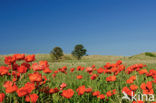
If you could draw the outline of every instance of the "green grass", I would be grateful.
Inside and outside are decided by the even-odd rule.
[[[49,85],[52,88],[59,87],[60,84],[64,82],[65,83],[67,84],[67,88],[71,88],[75,91],[75,95],[69,100],[60,98],[61,97],[57,94],[51,95],[52,96],[47,96],[47,94],[40,94],[40,97],[43,96],[41,97],[43,98],[39,98],[38,103],[40,102],[44,102],[48,103],[53,101],[55,103],[65,103],[63,102],[70,103],[94,103],[101,102],[96,97],[92,97],[91,94],[85,94],[82,96],[81,97],[76,95],[77,94],[75,90],[79,87],[79,86],[84,85],[87,87],[92,87],[94,91],[98,89],[101,93],[106,94],[106,92],[113,89],[117,89],[118,91],[116,95],[110,98],[108,99],[110,99],[109,103],[121,103],[122,94],[123,93],[119,92],[125,86],[129,86],[127,87],[131,86],[125,82],[129,77],[136,74],[137,73],[135,72],[129,75],[125,74],[124,71],[117,75],[117,81],[113,82],[106,82],[105,79],[111,74],[102,74],[98,77],[101,79],[91,80],[89,74],[83,71],[76,71],[72,73],[69,72],[69,69],[74,67],[75,68],[80,65],[81,66],[88,67],[94,65],[92,64],[96,65],[96,68],[103,67],[107,62],[114,63],[118,60],[122,60],[124,65],[127,67],[133,64],[141,63],[147,65],[146,69],[155,69],[156,65],[156,58],[154,57],[149,57],[144,54],[141,54],[130,57],[122,56],[106,56],[96,55],[84,56],[81,60],[77,60],[70,55],[64,55],[66,56],[65,59],[62,60],[58,62],[53,62],[50,57],[49,54],[36,54],[36,61],[33,62],[37,62],[41,60],[47,60],[50,66],[50,69],[54,71],[55,70],[64,66],[67,66],[68,70],[68,74],[58,73],[58,74],[55,79],[52,79],[51,74],[46,76],[48,77],[48,79],[52,81],[45,85]],[[139,82],[136,81],[133,83],[139,86],[142,82],[145,82],[151,80],[151,78],[144,80],[145,76],[137,74],[138,76]],[[4,62],[4,55],[0,55],[0,66],[5,65]],[[83,78],[85,78],[81,80],[77,80],[76,77],[78,75],[83,75]],[[1,81],[0,86],[6,80],[1,77],[0,76]],[[4,91],[4,87],[0,87],[1,90]],[[156,87],[154,87],[154,91],[156,91]],[[136,92],[140,92],[141,91],[140,89]],[[128,102],[124,102],[122,103],[126,103]],[[43,73],[42,73],[42,74],[46,75]],[[68,61],[67,59],[68,57]]]

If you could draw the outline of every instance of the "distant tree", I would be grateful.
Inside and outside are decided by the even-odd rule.
[[[72,55],[75,57],[79,60],[80,60],[82,56],[86,55],[86,51],[87,51],[82,44],[77,44],[72,52]]]
[[[57,47],[53,48],[53,49],[50,53],[50,54],[52,58],[53,59],[57,60],[61,59],[61,58],[64,54],[63,55],[63,51],[60,47]]]

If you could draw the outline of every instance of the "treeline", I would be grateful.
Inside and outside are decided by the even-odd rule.
[[[82,44],[77,44],[76,46],[75,44],[74,50],[71,52],[72,56],[79,60],[84,56],[85,56],[87,51]],[[61,47],[54,47],[52,51],[51,50],[50,55],[52,59],[58,61],[56,60],[61,60],[64,55],[63,51]]]

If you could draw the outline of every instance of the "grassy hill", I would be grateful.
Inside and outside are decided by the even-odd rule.
[[[134,58],[139,59],[155,59],[156,57],[156,52],[146,52],[142,53],[135,55],[129,57],[134,59],[136,59]]]

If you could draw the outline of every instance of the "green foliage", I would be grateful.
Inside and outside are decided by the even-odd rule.
[[[156,55],[154,55],[154,54],[149,52],[145,52],[145,55],[148,56],[152,57],[156,57]]]
[[[86,51],[87,51],[82,44],[78,44],[78,46],[77,44],[72,52],[72,55],[78,59],[79,60],[80,60],[82,56],[86,55]]]
[[[52,59],[53,60],[57,60],[61,59],[61,58],[64,54],[63,55],[63,51],[60,47],[57,47],[53,48],[53,49],[50,53],[50,55]]]

